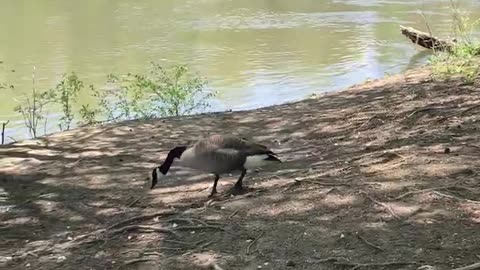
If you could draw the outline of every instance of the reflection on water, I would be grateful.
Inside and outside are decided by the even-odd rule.
[[[88,84],[102,85],[108,73],[144,72],[151,60],[165,64],[186,63],[209,80],[209,87],[220,92],[212,110],[247,109],[301,99],[313,93],[338,90],[366,79],[383,77],[385,73],[396,73],[423,64],[429,53],[415,48],[400,34],[399,24],[425,29],[425,23],[418,11],[422,9],[436,35],[447,36],[450,32],[451,13],[448,1],[440,0],[326,0],[322,1],[300,0],[296,1],[284,0],[273,1],[265,0],[165,0],[161,1],[95,0],[74,1],[54,0],[5,0],[0,2],[0,59],[4,63],[0,68],[0,81],[16,85],[15,90],[3,90],[0,102],[0,120],[11,119],[7,135],[19,138],[26,136],[21,119],[12,111],[22,92],[30,91],[32,66],[36,65],[38,88],[48,88],[54,86],[64,72],[75,71]],[[480,4],[472,0],[463,2],[461,7],[471,11],[480,11]],[[92,101],[87,92],[80,97],[81,104]],[[53,122],[47,125],[50,133],[57,129]]]

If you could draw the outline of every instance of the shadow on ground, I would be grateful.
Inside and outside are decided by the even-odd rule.
[[[460,80],[433,82],[426,72],[415,71],[353,87],[343,92],[325,95],[299,102],[250,111],[222,113],[144,121],[133,121],[93,128],[85,128],[0,147],[0,264],[11,269],[303,269],[416,269],[427,264],[442,270],[480,262],[480,214],[478,166],[480,162],[478,82],[468,86]],[[282,165],[247,174],[246,184],[255,189],[249,194],[232,198],[207,199],[213,180],[212,176],[178,168],[154,190],[148,190],[150,170],[162,160],[169,149],[178,144],[188,144],[211,133],[232,133],[257,140],[273,148],[284,161]],[[238,176],[223,176],[218,190],[227,190]]]

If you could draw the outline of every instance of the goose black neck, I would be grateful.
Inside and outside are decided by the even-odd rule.
[[[159,166],[159,168],[160,172],[164,175],[166,175],[170,168],[175,158],[180,158],[183,153],[186,149],[186,147],[184,146],[178,146],[180,147],[176,147],[170,150],[167,156],[167,157],[161,166]]]

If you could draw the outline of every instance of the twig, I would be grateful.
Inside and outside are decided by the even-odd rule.
[[[181,244],[190,246],[194,245],[192,243],[188,242],[181,241],[175,240],[164,239],[161,241],[170,243]]]
[[[344,262],[340,262],[338,261],[333,264],[347,266],[351,266],[353,267],[349,269],[351,270],[355,270],[359,268],[366,267],[372,267],[376,266],[377,267],[381,267],[397,265],[405,265],[418,264],[415,262],[394,262],[374,263],[362,263]]]
[[[380,202],[376,200],[369,194],[365,191],[364,190],[360,190],[360,192],[364,194],[373,202],[381,206],[390,213],[390,215],[396,219],[400,219],[394,212],[391,208],[391,207],[386,204],[382,202]]]
[[[262,231],[257,238],[256,238],[247,246],[246,251],[246,255],[250,254],[250,250],[253,245],[265,234],[265,231]]]
[[[211,225],[206,224],[208,225],[196,226],[182,226],[174,228],[176,230],[190,230],[207,229],[214,229],[224,231],[224,229],[220,227]]]
[[[208,242],[203,244],[197,249],[201,249],[200,250],[209,246],[214,243],[216,242],[214,241],[210,241]]]
[[[303,239],[304,234],[305,236],[305,231],[304,231],[296,238],[295,238],[291,245],[295,245],[302,237]]]
[[[9,120],[6,122],[2,123],[1,141],[2,142],[1,144],[3,145],[5,141],[5,130],[6,124],[7,126],[10,121],[11,120]]]
[[[434,191],[432,192],[440,196],[452,199],[457,199],[455,200],[463,201],[474,204],[480,204],[480,201],[478,201],[462,198],[452,195],[442,193],[438,191]]]
[[[326,257],[328,258],[321,259],[315,258],[315,260],[314,261],[310,261],[308,262],[315,263],[323,263],[333,261],[337,261],[344,260],[346,261],[347,259],[343,257]]]
[[[173,218],[166,221],[169,222],[173,222],[175,221],[186,222],[192,225],[193,225],[195,221],[205,226],[212,226],[212,224],[210,224],[202,220],[194,218]],[[213,222],[214,224],[219,225],[223,225],[223,224],[215,222]]]
[[[10,136],[7,137],[10,139],[15,143],[17,143],[17,140]]]
[[[110,230],[119,227],[124,226],[124,225],[139,221],[150,219],[152,219],[159,216],[170,215],[176,214],[176,212],[172,211],[163,211],[152,214],[144,215],[137,216],[115,224],[110,226],[105,230]]]
[[[433,110],[439,110],[444,108],[438,107],[425,107],[427,108],[422,108],[414,111],[407,116],[406,119],[410,118],[415,115],[422,112],[425,112]]]
[[[476,104],[478,105],[474,105],[464,110],[459,113],[461,115],[463,115],[468,112],[480,107],[480,104]]]
[[[472,144],[466,144],[466,146],[474,147],[475,148],[480,149],[480,146],[479,146]]]
[[[164,255],[161,253],[153,251],[148,251],[150,252],[143,252],[142,254],[145,256],[157,256],[161,257]]]
[[[371,247],[377,250],[381,251],[385,251],[384,249],[370,242],[362,236],[357,232],[355,232],[356,236],[366,244]]]
[[[437,120],[437,122],[441,122],[449,118],[460,115],[463,115],[468,112],[480,107],[480,104],[476,104],[462,111],[454,113],[450,115],[444,117]]]
[[[446,187],[442,187],[430,188],[418,190],[410,191],[400,195],[393,199],[394,200],[398,200],[407,196],[415,194],[421,193],[438,190],[450,189],[456,187],[454,186],[444,186]]]
[[[241,209],[238,209],[236,210],[229,215],[227,219],[230,219],[236,215],[240,210]]]
[[[118,229],[113,230],[109,232],[111,235],[120,234],[124,232],[131,231],[135,231],[149,232],[168,233],[177,237],[178,237],[178,234],[172,230],[160,227],[143,225],[128,225],[130,226],[125,226]]]
[[[83,157],[78,159],[77,160],[70,164],[68,164],[64,167],[68,168],[71,168],[75,166],[81,161],[84,159]]]
[[[142,262],[155,261],[158,259],[156,258],[139,258],[130,260],[124,262],[124,265],[129,265]]]
[[[138,197],[138,198],[131,202],[128,206],[128,207],[132,207],[137,203],[140,201],[141,197]]]
[[[295,182],[299,182],[299,183],[303,182],[315,184],[326,186],[347,186],[352,187],[352,185],[351,184],[343,183],[326,183],[318,181],[305,179],[302,180],[298,179],[294,179]]]
[[[452,269],[453,270],[473,270],[480,269],[480,261],[479,263],[475,263],[470,265],[458,268]]]
[[[383,122],[382,118],[381,120],[380,117],[377,115],[375,115],[369,118],[362,124],[357,128],[355,129],[354,133],[357,132],[365,126],[371,121],[376,118],[377,118],[381,121]]]

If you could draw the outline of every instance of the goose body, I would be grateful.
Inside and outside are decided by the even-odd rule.
[[[252,169],[274,163],[281,162],[272,151],[265,146],[261,144],[238,137],[227,135],[212,135],[198,141],[192,147],[182,146],[176,147],[170,150],[163,164],[153,170],[152,175],[152,189],[157,184],[160,173],[166,176],[171,165],[173,164],[213,174],[215,175],[215,180],[210,197],[216,193],[216,186],[221,174],[229,173],[237,171],[242,172],[234,187],[235,191],[243,191],[242,180],[246,173],[247,169]]]

